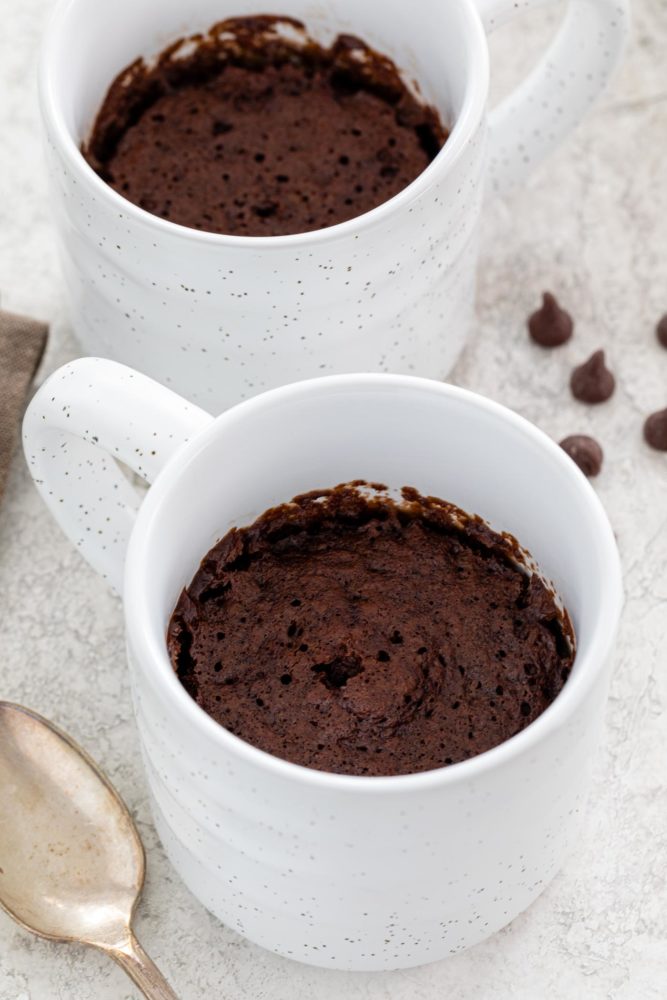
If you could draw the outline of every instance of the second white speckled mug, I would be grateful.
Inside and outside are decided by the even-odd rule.
[[[366,374],[309,380],[261,394],[214,418],[143,376],[107,360],[81,359],[57,371],[36,394],[24,421],[24,446],[32,474],[51,512],[90,563],[122,591],[136,715],[156,824],[171,861],[194,895],[224,922],[258,944],[289,957],[333,969],[390,969],[434,961],[480,941],[527,908],[555,874],[574,840],[604,706],[622,596],[618,554],[609,522],[591,485],[564,452],[533,425],[498,404],[456,387],[408,376]],[[359,478],[383,482],[394,488],[407,484],[483,515],[496,530],[513,532],[553,582],[571,615],[579,643],[572,673],[559,696],[536,721],[497,748],[452,766],[412,775],[376,777],[339,775],[305,768],[262,752],[216,724],[184,691],[169,660],[165,631],[176,600],[210,547],[233,526],[247,524],[267,508],[305,491]],[[153,483],[142,504],[112,455]]]
[[[627,28],[627,0],[572,0],[560,34],[537,68],[513,94],[487,116],[489,61],[485,29],[545,0],[387,0],[281,0],[279,13],[302,19],[315,38],[327,42],[340,30],[356,34],[393,58],[408,80],[417,79],[424,96],[453,127],[448,141],[433,162],[412,184],[386,203],[350,221],[311,233],[277,237],[222,236],[188,229],[147,213],[121,197],[92,171],[79,151],[111,80],[139,55],[155,55],[171,41],[228,17],[264,11],[256,0],[117,0],[60,0],[45,40],[40,69],[40,97],[52,190],[75,329],[85,351],[132,365],[215,413],[266,388],[317,375],[353,371],[390,371],[444,377],[462,348],[473,314],[478,224],[487,165],[496,191],[517,183],[581,119],[605,84],[620,55]]]

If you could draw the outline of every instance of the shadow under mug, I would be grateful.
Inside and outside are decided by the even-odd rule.
[[[622,597],[619,560],[610,524],[592,487],[563,451],[530,423],[503,407],[462,389],[415,377],[371,374],[318,378],[264,393],[214,418],[146,377],[107,360],[81,359],[58,370],[37,393],[25,414],[24,447],[32,475],[52,514],[89,562],[122,592],[136,716],[157,830],[173,864],[194,895],[227,925],[273,952],[312,964],[341,969],[391,969],[435,961],[483,939],[526,909],[556,873],[573,841],[598,737]],[[298,493],[359,478],[414,487],[484,516],[496,530],[514,533],[556,587],[572,617],[578,644],[574,669],[560,695],[535,722],[500,746],[460,764],[414,775],[386,777],[344,776],[308,769],[268,755],[226,731],[201,710],[180,684],[168,658],[165,633],[175,602],[209,548],[231,527],[247,524],[265,509]],[[153,484],[142,503],[113,458],[121,460]]]
[[[542,0],[420,0],[416,4],[398,0],[281,0],[279,13],[302,19],[316,39],[328,42],[340,31],[354,33],[393,58],[408,80],[418,79],[422,93],[452,127],[450,138],[428,168],[398,195],[373,210],[344,223],[310,233],[276,237],[225,236],[189,229],[152,215],[121,197],[92,171],[79,151],[112,79],[140,54],[156,54],[173,40],[226,18],[265,10],[256,0],[113,0],[60,0],[45,39],[40,66],[40,96],[52,196],[75,329],[85,352],[130,364],[214,413],[265,389],[307,377],[351,371],[384,371],[442,377],[450,370],[462,347],[473,316],[478,225],[487,170],[494,192],[521,183],[529,172],[587,112],[619,59],[628,26],[627,0],[571,0],[561,31],[536,68],[507,99],[488,115],[489,59],[485,31]]]

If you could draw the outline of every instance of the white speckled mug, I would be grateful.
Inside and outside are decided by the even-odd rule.
[[[279,13],[302,19],[315,37],[326,42],[339,31],[353,32],[394,58],[408,80],[417,79],[424,95],[453,127],[449,141],[425,172],[390,201],[353,220],[311,233],[279,237],[222,236],[188,229],[147,213],[121,197],[92,171],[78,150],[113,77],[139,55],[157,54],[169,41],[228,17],[265,10],[259,0],[152,0],[60,0],[46,38],[41,61],[40,95],[53,197],[75,329],[86,352],[131,364],[215,413],[266,388],[307,377],[349,371],[390,371],[442,377],[449,371],[461,348],[472,319],[479,218],[487,163],[495,189],[519,182],[587,111],[617,62],[627,30],[627,0],[572,0],[561,32],[535,71],[490,116],[487,154],[488,51],[484,29],[545,0],[479,0],[480,14],[474,0],[280,0]]]
[[[388,969],[434,961],[480,941],[524,910],[554,876],[574,838],[600,725],[622,597],[618,555],[610,525],[593,489],[564,452],[532,425],[506,408],[459,388],[413,377],[375,374],[326,377],[272,390],[213,418],[148,378],[107,360],[83,359],[61,368],[38,392],[25,415],[24,445],[31,472],[53,515],[89,561],[123,593],[136,714],[156,823],[170,860],[194,894],[228,926],[276,953],[329,968]],[[496,530],[509,530],[529,549],[570,610],[579,645],[572,673],[561,694],[535,722],[505,743],[471,760],[417,775],[386,777],[343,776],[311,770],[271,756],[229,733],[205,714],[183,689],[170,663],[164,636],[173,607],[206,552],[231,526],[247,524],[267,508],[300,492],[358,478],[413,486],[483,515]],[[142,505],[112,455],[154,483]]]

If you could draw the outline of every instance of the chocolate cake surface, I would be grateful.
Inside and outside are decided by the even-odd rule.
[[[407,487],[397,503],[380,486],[371,490],[357,483],[307,494],[267,512],[248,527],[231,530],[207,555],[189,587],[182,592],[168,628],[168,647],[173,666],[186,690],[219,723],[251,744],[282,758],[320,770],[359,775],[394,775],[423,771],[460,761],[496,746],[527,726],[553,701],[569,676],[574,654],[574,636],[569,619],[538,575],[527,568],[522,550],[512,537],[496,534],[482,521],[439,499],[423,497]]]
[[[191,228],[237,235],[284,235],[327,227],[362,214],[394,196],[416,178],[438,153],[448,135],[435,110],[421,102],[405,85],[393,63],[350,35],[340,35],[328,49],[309,39],[299,21],[265,16],[227,20],[189,41],[174,43],[150,66],[140,59],[124,70],[111,85],[82,153],[103,179],[128,200],[158,216]]]

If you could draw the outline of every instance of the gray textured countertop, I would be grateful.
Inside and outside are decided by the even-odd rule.
[[[443,963],[392,974],[348,974],[319,971],[283,961],[247,943],[207,914],[178,881],[161,851],[149,815],[129,695],[119,604],[54,527],[17,453],[0,515],[0,591],[2,598],[1,696],[25,703],[52,718],[80,741],[108,772],[136,815],[149,857],[148,882],[137,920],[138,933],[184,1000],[214,997],[247,1000],[363,1000],[536,1000],[664,998],[667,994],[667,675],[663,650],[667,636],[667,456],[650,452],[640,437],[644,414],[667,404],[667,353],[658,347],[651,329],[667,306],[667,6],[664,0],[636,0],[634,38],[624,68],[604,101],[565,146],[536,175],[512,203],[489,205],[479,277],[479,317],[476,333],[454,373],[455,380],[519,410],[557,439],[570,432],[593,432],[604,444],[607,462],[595,485],[616,530],[623,560],[627,595],[602,749],[598,757],[587,820],[577,852],[539,900],[507,929],[476,948]],[[53,336],[40,377],[78,352],[71,338],[45,190],[34,81],[37,46],[52,0],[0,0],[0,291],[3,307],[51,320]],[[91,952],[34,940],[0,914],[0,1000],[108,1000],[135,996],[119,969]],[[557,10],[527,18],[521,29],[504,29],[492,45],[497,90],[516,78],[557,22]],[[528,344],[523,321],[545,287],[557,291],[578,320],[576,339],[551,355]],[[566,388],[570,367],[603,345],[619,381],[611,403],[594,410],[573,402]]]

